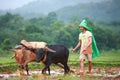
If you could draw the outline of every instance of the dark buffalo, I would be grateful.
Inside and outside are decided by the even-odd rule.
[[[44,59],[46,60],[44,62],[45,66],[42,71],[42,73],[46,73],[45,72],[48,68],[49,75],[50,73],[50,65],[53,63],[57,65],[59,65],[59,63],[63,65],[64,71],[65,74],[69,72],[70,70],[67,64],[69,55],[69,50],[63,45],[48,45],[49,48],[57,52],[52,52],[43,50],[42,48],[38,48],[36,52],[37,62],[39,62],[43,60]]]

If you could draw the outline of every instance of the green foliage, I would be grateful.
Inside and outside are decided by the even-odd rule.
[[[55,43],[57,43],[65,45],[68,47],[72,44],[68,44],[73,41],[70,39],[72,39],[70,34],[64,30],[62,29],[63,30],[59,30],[56,34],[55,39]]]
[[[40,31],[38,27],[34,25],[28,25],[27,27],[26,25],[25,32],[26,32],[30,34],[31,33],[39,33]]]
[[[26,39],[28,41],[44,41],[48,43],[49,44],[63,44],[69,48],[74,47],[77,43],[78,42],[79,30],[78,26],[81,21],[78,19],[73,20],[71,23],[66,23],[57,19],[57,17],[56,13],[52,12],[47,15],[48,16],[38,18],[34,18],[29,20],[25,20],[21,17],[18,15],[13,15],[9,13],[8,13],[4,15],[0,16],[0,30],[1,28],[0,37],[0,43],[1,49],[6,50],[13,48],[17,44],[19,44],[22,39]],[[119,36],[120,31],[119,26],[120,26],[118,21],[117,23],[114,22],[110,24],[106,23],[100,24],[101,23],[97,23],[97,25],[93,24],[93,22],[88,18],[86,18],[91,27],[92,27],[93,31],[97,44],[98,48],[101,50],[105,50],[116,49],[116,50],[120,48],[120,34]],[[114,23],[114,25],[116,24],[118,26],[113,26]]]

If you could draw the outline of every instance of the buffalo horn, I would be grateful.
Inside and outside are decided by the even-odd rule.
[[[15,53],[11,58],[12,60],[15,56]]]
[[[51,52],[55,53],[56,51],[47,47],[45,47],[46,50]]]

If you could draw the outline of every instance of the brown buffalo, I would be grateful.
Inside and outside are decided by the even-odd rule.
[[[16,61],[20,68],[25,69],[27,71],[27,75],[29,75],[28,69],[29,71],[28,67],[28,63],[31,62],[36,61],[36,54],[33,52],[29,50],[25,49],[16,49],[11,51],[15,52],[14,53],[13,59],[14,57]]]
[[[16,58],[15,59],[20,68],[25,69],[27,71],[27,75],[29,75],[28,69],[29,71],[28,67],[28,63],[31,62],[35,62],[36,60],[36,49],[33,49],[32,47],[32,49],[28,47],[27,48],[22,45],[18,45],[16,48],[16,49],[10,51],[14,52],[14,54],[12,58]],[[49,51],[54,53],[55,51],[51,49],[50,49],[46,46],[44,49],[43,47],[44,51]],[[44,58],[40,61],[43,63],[44,63],[46,59],[46,55],[44,55]]]

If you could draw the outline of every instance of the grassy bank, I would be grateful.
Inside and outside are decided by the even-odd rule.
[[[93,59],[92,63],[93,61],[93,66],[96,67],[105,67],[110,66],[108,67],[120,66],[120,56],[119,58],[120,54],[120,50],[114,51],[116,50],[113,50],[109,51],[101,51],[100,53],[100,57],[93,58]],[[70,54],[69,63],[73,64],[77,64],[75,65],[76,67],[78,63],[79,65],[79,52],[75,53],[72,53]],[[87,59],[85,62],[86,66],[87,64]]]
[[[120,57],[119,59],[120,54],[120,50],[117,51],[113,50],[111,51],[103,51],[99,52],[101,53],[101,56],[93,59],[93,67],[120,67]],[[0,56],[0,72],[7,71],[13,71],[18,69],[18,67],[15,61],[15,59],[11,59],[11,57],[13,54],[14,53],[10,53],[6,55],[5,54],[2,56]],[[70,52],[68,66],[69,64],[70,68],[79,68],[79,54],[78,52],[74,53]],[[43,68],[44,65],[40,63],[32,62],[33,63],[29,63],[29,68],[32,69],[39,69]],[[52,67],[51,65],[52,70],[53,68],[57,68],[59,67],[53,65]],[[87,66],[87,61],[85,61],[85,65]]]

